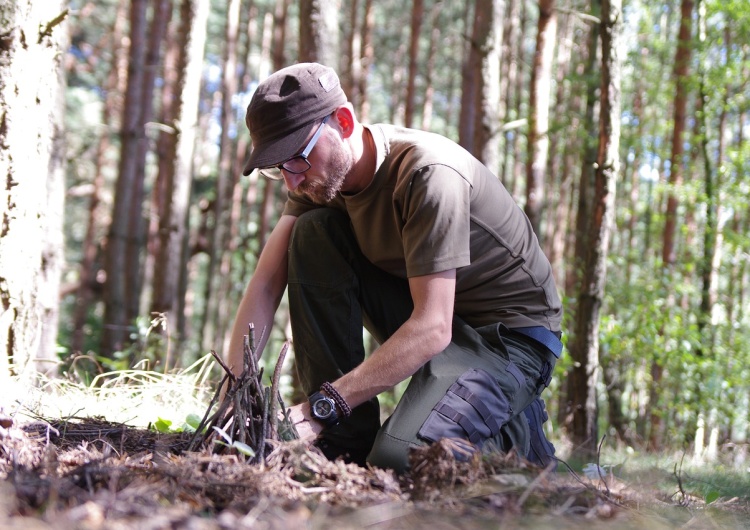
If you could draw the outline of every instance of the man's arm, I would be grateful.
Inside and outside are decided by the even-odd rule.
[[[248,331],[248,327],[251,322],[256,330],[255,336],[257,352],[262,352],[272,328],[274,316],[287,285],[288,273],[287,265],[288,257],[288,246],[292,230],[297,218],[290,215],[283,215],[278,221],[261,253],[256,269],[243,296],[236,314],[229,346],[226,362],[235,374],[239,375],[243,368],[243,340]]]
[[[456,270],[410,278],[409,283],[414,305],[414,309],[409,319],[367,359],[353,370],[332,383],[334,387],[352,408],[357,406],[409,377],[434,356],[446,348],[451,341],[456,278]],[[310,422],[310,408],[306,402],[292,409],[292,416],[302,438],[308,438],[320,432],[322,425],[315,421]]]
[[[429,360],[448,346],[452,336],[452,324],[455,293],[456,274],[454,270],[418,277],[410,278],[409,283],[414,305],[413,311],[409,319],[384,343],[367,359],[352,371],[336,381],[334,386],[350,405],[354,407],[387,390],[410,376]]]

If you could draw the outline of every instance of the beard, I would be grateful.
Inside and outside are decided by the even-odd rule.
[[[342,187],[346,177],[352,169],[354,163],[352,154],[339,139],[338,147],[332,150],[324,167],[321,170],[322,179],[313,181],[305,181],[300,187],[300,191],[316,204],[324,205],[335,199]]]

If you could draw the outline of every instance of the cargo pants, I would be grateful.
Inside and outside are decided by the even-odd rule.
[[[399,472],[407,471],[409,449],[447,437],[467,439],[478,449],[516,450],[522,457],[530,454],[530,435],[528,415],[532,404],[544,408],[539,396],[549,383],[556,359],[553,353],[535,341],[498,323],[477,328],[471,327],[458,316],[454,316],[451,344],[415,372],[393,413],[381,427],[378,400],[374,398],[354,408],[351,416],[321,433],[315,443],[330,459],[341,455],[348,461],[393,469]],[[296,366],[303,391],[308,395],[318,390],[324,381],[334,381],[364,361],[363,325],[380,344],[389,338],[410,316],[413,306],[407,281],[387,273],[367,260],[360,250],[346,214],[324,207],[298,217],[290,240],[288,291]]]

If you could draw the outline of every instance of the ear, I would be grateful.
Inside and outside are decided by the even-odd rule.
[[[355,118],[352,109],[347,105],[340,107],[335,111],[335,118],[337,122],[343,138],[348,138],[353,134],[355,127]]]

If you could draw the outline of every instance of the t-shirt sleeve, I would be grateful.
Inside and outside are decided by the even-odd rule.
[[[433,164],[415,171],[406,184],[401,207],[402,223],[402,239],[408,277],[425,275],[462,267],[470,264],[470,202],[471,186],[455,169],[439,164]]]

